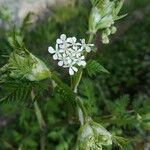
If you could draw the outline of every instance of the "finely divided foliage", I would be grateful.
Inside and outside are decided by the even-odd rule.
[[[51,47],[52,46],[48,47],[48,52],[53,55],[53,59],[58,61],[58,66],[69,69],[69,73],[71,81],[71,87],[65,83],[53,72],[47,67],[43,61],[36,57],[27,50],[23,45],[21,40],[24,38],[17,38],[17,36],[13,36],[10,40],[13,44],[13,52],[10,54],[8,62],[4,67],[0,69],[1,77],[1,81],[4,82],[11,79],[11,80],[19,82],[20,85],[23,85],[22,81],[32,83],[30,87],[24,83],[28,89],[26,94],[31,96],[32,100],[35,100],[34,88],[32,84],[37,83],[45,79],[51,79],[52,84],[51,85],[59,94],[62,99],[69,101],[71,101],[73,106],[77,108],[79,121],[80,121],[80,127],[77,140],[76,150],[102,150],[103,146],[107,146],[112,145],[114,139],[112,134],[108,131],[101,125],[93,121],[88,113],[83,100],[78,92],[78,86],[82,77],[83,68],[87,67],[87,71],[90,76],[96,75],[98,73],[102,72],[109,73],[106,69],[96,61],[92,60],[87,63],[86,61],[86,57],[88,53],[92,52],[94,44],[91,44],[94,39],[94,36],[99,29],[102,33],[102,42],[106,44],[110,42],[108,36],[115,33],[116,29],[114,25],[115,21],[123,17],[118,15],[123,4],[123,0],[112,0],[114,1],[106,0],[91,0],[93,6],[91,12],[89,19],[89,42],[87,42],[83,39],[77,40],[77,37],[68,37],[64,34],[59,35],[61,36],[56,41],[55,48]],[[43,132],[43,129],[46,125],[41,112],[39,108],[37,103],[35,103],[34,107],[41,131]],[[15,87],[12,94],[11,91],[2,101],[10,99],[13,96],[21,98],[21,97],[28,98],[27,96],[20,95],[20,89]],[[43,138],[45,132],[41,134]],[[24,90],[26,88],[20,88]],[[42,149],[44,149],[43,146],[42,144]]]

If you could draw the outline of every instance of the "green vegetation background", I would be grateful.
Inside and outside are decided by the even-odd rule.
[[[144,146],[148,141],[149,135],[148,137],[150,114],[149,110],[150,92],[150,39],[150,18],[147,10],[150,6],[149,0],[133,0],[126,4],[123,11],[128,13],[128,16],[125,18],[118,24],[119,30],[117,34],[113,36],[110,45],[102,45],[98,32],[95,42],[98,48],[97,52],[90,57],[95,59],[103,65],[111,74],[98,74],[91,78],[85,73],[80,86],[80,93],[83,97],[90,114],[99,122],[103,124],[113,133],[117,135],[129,138],[133,140],[125,146],[125,149],[130,150],[144,150]],[[47,51],[47,47],[54,44],[58,36],[62,33],[80,38],[87,38],[85,34],[87,31],[87,24],[90,7],[90,3],[81,3],[74,7],[61,8],[57,10],[54,10],[54,14],[52,18],[47,18],[44,22],[40,22],[34,26],[31,30],[26,29],[24,41],[27,47],[32,52],[44,60],[51,69],[57,69],[62,75],[64,80],[68,79],[63,69],[57,68],[57,66]],[[39,142],[40,130],[33,109],[21,103],[8,102],[0,105],[0,150],[12,149],[34,150],[39,149]],[[78,123],[68,124],[67,115],[67,108],[68,102],[64,101],[57,94],[52,94],[52,90],[47,83],[44,87],[44,94],[39,96],[38,102],[39,102],[48,126],[46,131],[47,139],[47,150],[66,150],[74,147],[77,131],[79,127]],[[6,39],[6,34],[5,30],[1,28],[0,31],[0,66],[4,65],[7,59],[6,55],[10,53],[9,49],[10,49]],[[4,94],[0,88],[0,97]],[[117,147],[113,147],[114,150],[118,149]]]

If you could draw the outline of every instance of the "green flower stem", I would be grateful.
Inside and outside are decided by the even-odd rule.
[[[72,91],[73,89],[73,77],[71,75],[70,79],[70,83],[72,84],[70,84]]]
[[[77,89],[82,77],[82,72],[83,72],[81,68],[72,78],[71,76],[71,87],[74,93],[77,93]]]
[[[76,100],[78,113],[79,117],[79,120],[82,126],[84,123],[85,123],[87,118],[88,118],[88,114],[83,104],[82,100],[81,100],[78,96]]]
[[[95,34],[91,33],[89,37],[88,43],[91,44],[94,38]]]
[[[41,150],[45,150],[45,140],[46,142],[45,132],[44,132],[46,128],[46,124],[43,117],[42,113],[38,104],[36,100],[35,99],[35,95],[33,89],[31,92],[31,97],[34,102],[34,106],[35,112],[39,125],[39,126],[41,130],[41,134],[40,141]]]

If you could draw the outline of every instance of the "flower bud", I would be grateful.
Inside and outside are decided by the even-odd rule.
[[[107,34],[104,32],[102,32],[102,43],[107,44],[109,43],[109,39]]]
[[[112,136],[104,127],[97,123],[93,121],[92,121],[91,125],[93,129],[93,132],[97,135],[98,141],[101,145],[107,145],[105,146],[109,145],[112,145]]]
[[[34,63],[32,67],[31,72],[29,72],[29,74],[25,77],[31,81],[38,81],[43,80],[49,77],[50,77],[51,74],[49,70],[45,64],[43,64],[45,63],[33,55],[31,54],[32,59],[33,59],[37,62],[35,63]]]
[[[83,125],[81,127],[79,130],[78,134],[77,145],[76,150],[86,150],[84,149],[89,150],[87,149],[96,150],[102,150],[102,146],[105,146],[112,145],[112,136],[104,127],[99,124],[95,122],[90,119],[91,120],[85,121],[87,122]]]
[[[111,34],[115,34],[117,30],[118,29],[114,26],[113,26],[110,28]]]
[[[103,32],[105,32],[108,37],[111,33],[111,30],[108,28]]]
[[[109,16],[104,16],[106,17],[102,18],[100,22],[97,26],[97,31],[99,29],[103,29],[111,27],[112,24],[113,26],[114,22],[114,21],[111,15],[107,15]]]
[[[44,64],[45,63],[30,53],[26,54],[25,52],[21,53],[12,52],[9,59],[9,72],[10,72],[9,76],[13,78],[28,79],[26,80],[33,81],[39,81],[45,79],[49,77],[51,73],[50,72],[46,65]]]

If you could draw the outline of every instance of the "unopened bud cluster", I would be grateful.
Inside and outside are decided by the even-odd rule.
[[[92,120],[87,121],[84,125],[81,126],[81,127],[78,134],[78,137],[76,150],[102,150],[102,147],[105,146],[112,145],[112,136],[104,127],[97,123]]]
[[[124,0],[111,0],[113,1],[107,0],[99,0],[101,1],[95,0],[91,0],[93,5],[93,7],[91,11],[91,14],[89,20],[89,31],[91,34],[95,34],[98,30],[101,30],[102,32],[102,41],[104,44],[108,44],[109,42],[109,35],[114,34],[117,30],[115,26],[114,25],[115,21],[120,19],[124,17],[126,15],[118,16],[118,15],[123,4]]]

